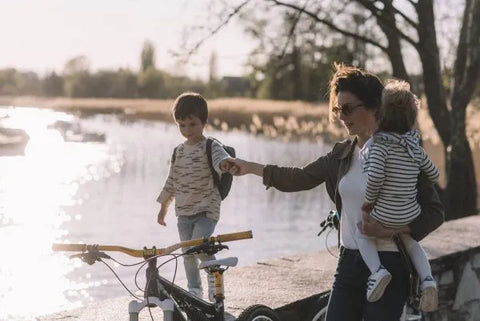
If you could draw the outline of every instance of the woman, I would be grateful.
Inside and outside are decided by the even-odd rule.
[[[327,311],[326,321],[380,321],[399,320],[408,295],[409,275],[396,246],[392,239],[394,233],[410,233],[415,240],[420,240],[443,222],[443,208],[432,185],[420,176],[418,189],[419,199],[423,213],[411,224],[402,228],[393,230],[385,228],[361,211],[365,193],[366,179],[362,169],[362,162],[359,152],[369,140],[377,128],[376,116],[381,104],[383,85],[375,75],[357,68],[338,65],[330,83],[330,116],[338,118],[353,139],[337,143],[329,153],[302,168],[288,167],[279,167],[275,165],[264,165],[239,159],[232,160],[232,175],[254,174],[263,177],[263,183],[268,187],[272,186],[281,191],[291,192],[311,189],[325,182],[327,192],[334,203],[340,216],[340,253]],[[375,302],[366,301],[367,280],[370,273],[360,254],[354,237],[357,226],[366,234],[377,238],[377,248],[382,262],[392,275],[392,280],[381,299]],[[429,213],[435,214],[432,221],[430,217]]]

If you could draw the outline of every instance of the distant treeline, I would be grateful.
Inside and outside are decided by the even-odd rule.
[[[140,70],[136,72],[129,69],[90,71],[90,63],[87,57],[83,56],[74,57],[66,63],[61,73],[51,72],[41,76],[34,72],[17,70],[12,68],[0,69],[0,96],[26,96],[24,95],[52,97],[89,98],[138,98],[169,99],[174,98],[184,91],[193,91],[201,93],[208,98],[231,97],[244,97],[266,99],[312,101],[323,101],[327,100],[328,82],[334,61],[341,61],[347,64],[358,65],[365,64],[358,57],[358,52],[351,49],[344,43],[333,45],[320,51],[302,46],[295,47],[292,51],[281,55],[271,54],[259,60],[250,59],[248,65],[250,72],[242,77],[216,77],[217,54],[212,53],[209,62],[209,79],[205,81],[174,75],[156,68],[155,63],[155,50],[152,44],[146,41],[140,56]],[[418,75],[411,75],[410,80],[415,92],[420,95],[423,93],[422,77]],[[383,78],[389,78],[389,72],[377,73]],[[476,96],[480,96],[480,90],[476,90]],[[322,51],[319,59],[315,58]]]
[[[82,71],[58,74],[54,71],[41,76],[33,72],[26,72],[11,68],[0,70],[0,96],[22,96],[27,95],[53,97],[62,96],[76,98],[84,97],[107,98],[157,98],[162,99],[175,97],[180,93],[187,90],[203,93],[211,97],[230,96],[250,96],[248,79],[240,77],[225,77],[221,80],[205,82],[198,80],[193,80],[187,77],[173,76],[166,72],[152,68],[147,69],[146,71],[137,73],[129,69],[105,70],[94,72]]]

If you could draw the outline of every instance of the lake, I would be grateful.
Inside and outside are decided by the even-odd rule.
[[[124,121],[113,115],[100,115],[79,119],[67,114],[46,109],[0,107],[0,125],[7,127],[23,128],[31,136],[24,155],[0,157],[0,284],[0,320],[34,320],[36,316],[81,306],[95,300],[128,295],[111,271],[101,263],[90,266],[77,259],[70,260],[67,253],[54,253],[51,249],[52,243],[76,243],[118,245],[140,249],[146,246],[166,247],[179,241],[172,203],[166,220],[167,228],[155,223],[159,205],[155,201],[167,175],[173,148],[183,141],[175,124],[147,121]],[[333,206],[322,186],[301,193],[282,193],[273,189],[266,190],[259,176],[236,177],[230,194],[222,203],[221,216],[214,235],[252,229],[253,239],[228,243],[230,250],[219,253],[218,257],[239,256],[239,265],[247,265],[270,258],[294,253],[325,249],[326,239],[317,237],[320,222]],[[235,148],[238,157],[262,163],[302,166],[327,152],[331,148],[307,141],[287,142],[272,140],[242,132],[225,132],[207,131],[206,133]],[[65,141],[59,131],[48,127],[58,119],[79,124],[84,131],[105,133],[106,142],[87,142]],[[135,290],[134,277],[138,267],[125,268],[111,262],[112,266],[128,287]],[[140,261],[119,253],[109,253],[120,262],[131,263]],[[181,284],[184,280],[183,263],[179,262],[176,278]],[[167,275],[172,275],[176,266],[172,263],[161,269]],[[139,274],[139,283],[142,287],[143,270]],[[332,235],[327,242],[337,239]]]

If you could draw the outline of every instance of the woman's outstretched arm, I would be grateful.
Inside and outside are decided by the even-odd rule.
[[[245,175],[248,174],[253,174],[262,177],[263,175],[263,170],[265,166],[265,165],[253,162],[248,161],[238,158],[232,159],[234,158],[230,158],[226,160],[230,163],[231,166],[229,171],[232,175],[239,176]]]

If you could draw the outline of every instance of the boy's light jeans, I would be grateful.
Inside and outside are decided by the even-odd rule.
[[[178,219],[177,224],[180,240],[183,241],[211,236],[213,234],[217,221],[207,217],[205,213],[200,213],[192,216],[179,216]],[[203,292],[201,278],[198,266],[198,259],[202,261],[210,260],[214,260],[216,256],[210,255],[202,254],[200,255],[190,255],[184,256],[184,264],[188,287],[189,292],[201,298],[203,297]],[[183,248],[182,251],[184,252],[189,248]]]

